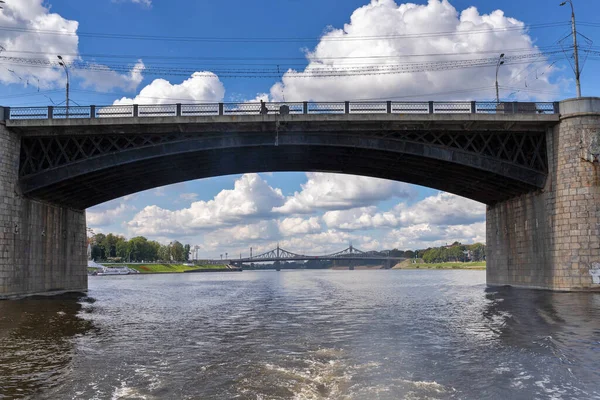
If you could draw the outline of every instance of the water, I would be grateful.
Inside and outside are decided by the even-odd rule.
[[[69,296],[0,302],[0,398],[83,399],[452,399],[600,399],[600,294],[562,293],[508,289],[486,289],[484,271],[249,271],[234,273],[98,277],[91,278],[88,296]]]

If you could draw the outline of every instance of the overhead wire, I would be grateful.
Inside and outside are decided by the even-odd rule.
[[[434,37],[453,35],[468,35],[493,32],[500,32],[521,31],[531,29],[551,28],[568,25],[569,21],[561,21],[499,28],[477,29],[465,31],[423,32],[424,33],[385,35],[350,35],[344,32],[344,36],[338,37],[325,36],[317,37],[216,37],[184,36],[146,35],[118,33],[88,32],[83,31],[77,32],[68,32],[56,30],[36,29],[18,27],[0,26],[0,31],[6,31],[47,35],[87,37],[101,39],[140,40],[175,42],[202,42],[225,43],[281,43],[315,41],[349,41],[394,40]]]

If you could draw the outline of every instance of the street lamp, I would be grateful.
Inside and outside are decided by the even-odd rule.
[[[504,60],[503,59],[505,55],[506,54],[502,53],[499,58],[497,63],[496,74],[495,89],[496,87],[496,96],[497,104],[499,104],[499,94],[498,75],[500,66],[504,64]]]
[[[577,91],[577,97],[581,98],[580,70],[579,65],[579,59],[577,39],[577,33],[575,15],[572,0],[566,0],[561,3],[560,6],[563,6],[569,3],[571,7],[572,13],[571,19],[572,25],[572,31],[574,46],[575,68],[576,81]]]
[[[58,55],[59,63],[64,69],[66,73],[67,80],[66,87],[66,117],[68,120],[69,116],[69,88],[70,84],[69,79],[69,73],[68,68],[66,64],[61,55]]]

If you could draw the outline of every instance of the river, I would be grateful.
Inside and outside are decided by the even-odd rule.
[[[0,398],[83,399],[545,399],[600,399],[600,294],[562,293],[486,287],[484,271],[353,271],[299,270],[167,275],[90,277],[88,295],[71,295],[0,302]]]

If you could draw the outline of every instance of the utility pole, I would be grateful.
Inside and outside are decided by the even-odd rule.
[[[68,68],[66,64],[61,55],[58,55],[59,63],[64,69],[66,73],[67,80],[66,87],[66,119],[70,118],[69,117],[69,95],[70,81]]]
[[[499,103],[499,89],[498,78],[499,70],[500,66],[504,64],[504,60],[503,59],[505,55],[503,52],[499,57],[496,70],[496,78],[495,82],[496,94],[496,99],[498,105]]]
[[[579,56],[578,50],[577,35],[576,22],[573,3],[572,4],[572,0],[566,0],[561,3],[560,6],[563,6],[569,3],[571,7],[572,13],[571,17],[572,27],[572,31],[574,46],[575,70],[576,81],[577,91],[577,98],[582,98],[581,91],[580,77]]]

